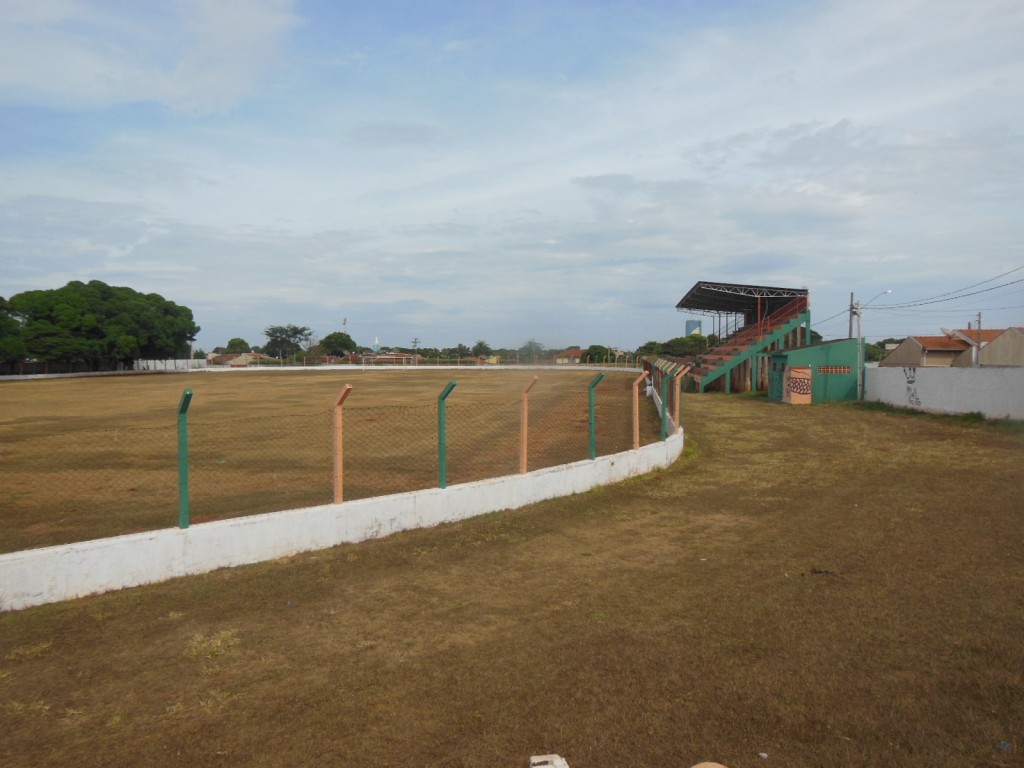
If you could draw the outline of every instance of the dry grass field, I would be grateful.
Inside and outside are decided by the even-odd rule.
[[[177,408],[186,386],[195,392],[188,414],[191,516],[192,523],[332,502],[333,494],[333,407],[344,384],[354,386],[345,406],[345,496],[346,500],[437,486],[437,396],[450,379],[458,383],[448,399],[448,483],[458,483],[518,472],[520,394],[536,374],[539,379],[530,394],[530,469],[582,459],[588,455],[587,388],[595,373],[583,371],[433,370],[252,371],[0,382],[0,553],[171,526],[178,524]],[[597,387],[598,450],[609,454],[631,447],[631,382],[636,374],[610,373]],[[644,442],[659,438],[659,426],[654,409],[645,401],[643,428]]]
[[[1024,766],[1024,437],[996,425],[840,406],[789,407],[743,396],[685,396],[686,455],[670,469],[592,492],[429,530],[67,603],[0,615],[0,764],[7,766],[526,766],[528,755],[559,752],[573,768],[683,766],[714,759],[732,768],[862,766]]]

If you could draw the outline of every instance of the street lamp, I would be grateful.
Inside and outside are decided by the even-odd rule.
[[[858,354],[857,367],[857,397],[858,401],[863,400],[864,380],[864,345],[862,333],[862,310],[883,295],[890,294],[892,289],[886,289],[875,296],[867,302],[863,304],[858,301],[855,305],[855,312],[857,319]]]

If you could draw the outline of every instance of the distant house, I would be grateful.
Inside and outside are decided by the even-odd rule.
[[[909,336],[879,363],[879,367],[952,367],[959,356],[972,348],[965,340],[944,336]]]
[[[947,330],[940,336],[909,336],[879,363],[880,367],[969,367],[976,364],[993,364],[985,362],[987,346],[1005,333],[1005,329],[982,330],[969,329],[965,330]],[[974,362],[979,354],[979,363]]]
[[[1012,327],[997,333],[996,337],[985,341],[979,352],[979,366],[1024,366],[1024,327]],[[957,359],[956,365],[971,365],[971,362],[960,362],[967,360],[967,355]]]
[[[250,365],[258,365],[262,361],[275,361],[277,359],[260,353],[247,352],[249,353],[231,353],[218,355],[208,358],[209,364],[217,366],[224,365],[232,367],[246,367]]]
[[[571,347],[566,350],[554,353],[553,360],[556,365],[565,365],[580,364],[583,352],[580,347]]]
[[[367,352],[358,357],[363,364],[378,365],[417,365],[423,360],[422,355],[396,352],[379,353]]]

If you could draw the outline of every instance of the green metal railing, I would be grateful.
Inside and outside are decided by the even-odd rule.
[[[591,460],[596,459],[597,454],[596,437],[596,403],[595,388],[605,376],[604,372],[599,374],[593,379],[588,388],[589,455]]]
[[[438,472],[439,488],[447,488],[447,413],[446,404],[447,398],[455,387],[457,383],[453,380],[447,384],[438,397]]]

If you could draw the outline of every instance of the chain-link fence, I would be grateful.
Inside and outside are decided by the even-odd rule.
[[[0,551],[10,551],[173,526],[177,512],[177,453],[174,427],[141,428],[129,427],[77,431],[73,433],[32,435],[12,431],[5,434],[0,447]]]
[[[643,395],[647,383],[640,383],[639,421],[634,421],[634,378],[612,375],[588,388],[575,378],[572,387],[551,383],[535,392],[460,402],[458,388],[446,402],[444,428],[439,423],[440,403],[434,399],[414,405],[366,405],[358,387],[343,406],[268,418],[257,408],[247,418],[219,419],[214,410],[181,417],[176,430],[171,406],[165,427],[133,427],[33,436],[10,433],[0,447],[0,552],[174,526],[179,520],[183,501],[188,506],[184,524],[331,503],[336,497],[335,474],[340,474],[344,501],[510,475],[632,449],[636,430],[642,445],[662,439],[658,412]],[[438,477],[443,461],[445,478]]]

